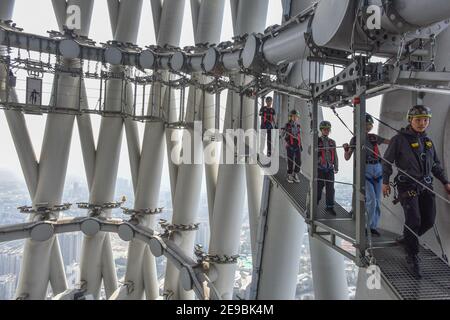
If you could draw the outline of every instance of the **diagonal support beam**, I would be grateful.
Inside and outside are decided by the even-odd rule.
[[[154,30],[156,37],[158,37],[160,26],[161,14],[163,5],[162,4],[162,0],[150,0],[151,4],[152,13],[154,26]]]
[[[111,27],[113,38],[115,34],[117,29],[118,17],[119,13],[120,1],[118,0],[109,0],[107,1],[109,14]]]
[[[115,185],[117,177],[123,131],[124,120],[120,118],[102,117],[95,160],[94,177],[92,181],[89,203],[102,204],[113,201]],[[81,280],[85,281],[87,294],[92,294],[95,298],[99,297],[102,279],[107,297],[112,295],[117,288],[117,278],[115,272],[114,261],[112,257],[111,241],[105,232],[100,232],[93,236],[86,236],[83,243],[81,269]],[[112,1],[108,2],[112,21],[112,29],[114,33],[114,41],[136,43],[143,0],[128,0],[119,2]],[[106,91],[105,109],[109,111],[120,111],[133,105],[133,96],[131,86],[117,79],[108,80]],[[133,175],[133,182],[136,186],[138,159],[132,156],[135,152],[135,146],[140,144],[136,142],[137,134],[137,129],[128,124],[127,141],[132,147],[130,157]],[[120,72],[124,70],[121,66],[113,66],[111,72]],[[112,213],[105,211],[101,216],[108,217]]]

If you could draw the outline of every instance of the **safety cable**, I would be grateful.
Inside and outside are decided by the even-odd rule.
[[[354,135],[354,134],[352,130],[351,130],[340,116],[335,109],[335,107],[332,107],[331,109],[336,117],[337,117],[340,121],[351,134],[353,137]]]
[[[450,204],[450,201],[441,196],[441,195],[428,187],[418,180],[411,176],[407,173],[394,164],[390,162],[380,155],[378,153],[377,156],[392,166],[394,166],[399,172],[403,173],[423,187],[437,196],[442,200],[448,204]],[[401,133],[401,131],[391,126],[385,122],[367,113],[365,113],[371,116],[376,120],[382,124],[386,126],[399,133]],[[336,111],[337,118],[338,117],[348,130],[351,131],[345,123],[339,116]],[[375,152],[369,148],[368,149],[365,145],[364,147],[365,149],[374,154],[375,154]]]

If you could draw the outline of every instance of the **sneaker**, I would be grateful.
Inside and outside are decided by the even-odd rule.
[[[287,177],[287,182],[292,184],[293,182],[294,184],[294,179],[292,175],[290,174],[288,174]]]
[[[381,235],[377,229],[371,229],[371,233],[373,236],[380,237]]]
[[[293,178],[296,183],[300,183],[300,179],[298,174],[296,173],[295,173]]]
[[[326,208],[326,211],[331,214],[335,216],[337,215],[334,209],[335,208],[329,207],[331,208]]]
[[[418,255],[407,255],[406,259],[407,267],[408,270],[411,274],[416,280],[420,280],[422,277],[420,270]]]

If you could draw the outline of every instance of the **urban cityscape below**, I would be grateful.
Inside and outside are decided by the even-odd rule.
[[[11,172],[4,170],[0,170],[0,225],[23,223],[27,220],[26,214],[19,213],[17,207],[30,204],[27,187]],[[24,240],[0,243],[0,300],[13,299],[17,285],[21,264]],[[234,295],[233,299],[248,299],[252,275],[252,261],[250,239],[250,234],[247,204],[244,208],[244,218],[241,231],[239,259],[235,276]],[[80,259],[83,235],[81,232],[57,235],[59,242],[65,266],[68,288],[75,288],[79,285]],[[314,299],[313,282],[309,249],[308,233],[305,233],[303,241],[297,281],[296,299],[301,300]],[[85,202],[88,197],[88,190],[81,178],[67,177],[63,201],[74,204],[78,202]],[[199,229],[196,235],[196,243],[201,245],[207,251],[210,237],[209,230],[207,200],[205,191],[203,188],[199,209]],[[111,234],[113,252],[118,280],[123,281],[126,270],[128,243],[123,241],[116,234]],[[159,218],[170,221],[172,214],[171,189],[166,185],[162,184],[160,195],[160,207],[165,207]],[[124,206],[134,203],[131,181],[123,178],[117,178],[116,195],[118,199],[125,195],[127,201]],[[345,266],[349,290],[349,298],[354,300],[358,269],[354,263],[346,259]],[[351,186],[336,184],[336,201],[348,210],[351,205]],[[161,297],[163,295],[164,275],[167,260],[163,257],[156,258]],[[70,210],[63,212],[64,216],[76,217],[85,215],[86,211],[73,206]],[[114,217],[127,219],[120,209],[115,209],[112,213]],[[48,292],[48,298],[52,295],[50,286]],[[101,298],[106,299],[105,295],[102,290]]]

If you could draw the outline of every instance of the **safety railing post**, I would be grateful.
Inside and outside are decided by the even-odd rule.
[[[310,199],[308,217],[310,224],[309,232],[312,238],[316,231],[316,227],[314,223],[317,212],[318,207],[317,200],[318,196],[317,194],[318,186],[317,188],[318,165],[318,151],[317,153],[318,145],[318,110],[319,106],[317,97],[312,102],[312,114],[311,129],[312,133],[311,162],[311,169],[310,192],[309,201]]]
[[[360,266],[364,265],[364,259],[367,246],[366,233],[365,185],[366,149],[365,151],[366,133],[366,98],[364,94],[359,97],[355,98],[354,119],[354,131],[356,139],[355,154],[355,201],[355,206],[354,210],[356,221],[356,264]]]

